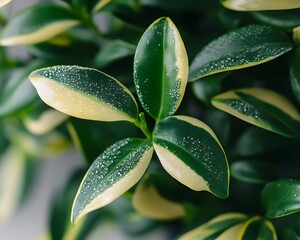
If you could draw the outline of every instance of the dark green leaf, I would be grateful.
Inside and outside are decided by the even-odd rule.
[[[128,190],[140,180],[149,164],[153,153],[153,149],[150,141],[141,139],[127,138],[116,143],[103,152],[94,162],[89,169],[81,183],[73,204],[71,220],[74,225],[82,216],[94,210],[102,207],[112,202]]]
[[[69,10],[61,6],[51,3],[45,3],[41,4],[38,4],[30,8],[25,9],[13,18],[4,29],[1,35],[0,40],[0,45],[8,46],[17,45],[26,45],[39,43],[47,40],[59,34],[80,23],[73,15]]]
[[[138,112],[137,105],[134,98],[128,89],[123,86],[122,84],[112,77],[95,69],[87,68],[76,66],[57,66],[36,70],[30,74],[29,78],[37,90],[40,96],[45,103],[54,108],[69,115],[84,119],[103,121],[120,121],[124,120],[132,122],[136,121]]]
[[[300,240],[300,238],[294,231],[290,230],[286,230],[284,234],[284,239],[287,240]]]
[[[243,89],[228,91],[217,96],[212,99],[212,104],[219,109],[245,121],[260,127],[288,137],[300,136],[300,115],[295,107],[284,97],[270,90],[259,88],[250,88],[248,89]]]
[[[235,162],[231,164],[230,169],[231,176],[237,179],[242,182],[258,184],[265,183],[268,181],[273,180],[275,175],[272,171],[273,166],[265,162],[263,162],[259,160],[241,160]]]
[[[191,64],[190,68],[189,81],[195,81],[205,76],[221,72],[234,70],[254,66],[271,60],[289,51],[293,48],[293,45],[285,34],[268,26],[258,25],[249,25],[229,32],[213,41],[203,48],[203,50],[199,52]]]
[[[280,180],[270,183],[266,185],[262,192],[262,200],[267,211],[267,217],[272,218],[282,217],[300,211],[300,181],[289,179],[285,180]]]
[[[300,102],[300,48],[299,48],[295,51],[294,56],[294,57],[291,64],[290,71],[290,77],[292,89],[297,100]]]
[[[219,197],[224,198],[228,197],[229,174],[229,170],[226,157],[223,149],[213,131],[204,123],[194,118],[183,116],[177,116],[175,117],[169,117],[157,123],[153,134],[154,147],[162,165],[169,174],[183,184],[196,191],[208,191]]]
[[[285,10],[279,11],[281,10],[273,11],[261,11],[253,12],[250,14],[256,18],[256,19],[265,24],[273,26],[279,28],[287,30],[291,30],[296,27],[300,26],[300,11],[299,9],[295,9],[293,10]]]
[[[184,94],[187,82],[188,68],[188,60],[184,45],[177,29],[173,22],[168,18],[160,18],[153,23],[145,32],[138,44],[134,60],[134,80],[138,96],[145,111],[154,118],[158,120],[170,116],[176,111],[180,104]]]

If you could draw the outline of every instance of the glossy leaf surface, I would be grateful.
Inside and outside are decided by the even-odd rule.
[[[176,111],[180,104],[184,94],[187,82],[188,68],[188,63],[187,54],[183,42],[177,29],[173,22],[168,18],[160,18],[153,23],[144,33],[138,44],[134,60],[134,80],[138,96],[143,107],[147,113],[156,119],[162,119],[171,115]]]
[[[233,10],[243,11],[247,11],[268,10],[280,10],[289,9],[300,8],[300,2],[297,0],[287,0],[283,1],[279,0],[274,0],[271,2],[268,0],[221,0],[221,3],[226,7]]]
[[[157,123],[153,134],[154,147],[162,165],[168,173],[180,182],[190,188],[196,191],[208,191],[219,197],[224,198],[228,197],[229,171],[227,161],[223,148],[212,130],[205,124],[197,119],[185,116],[176,116],[174,117],[169,117]]]
[[[272,218],[282,217],[300,211],[300,182],[296,180],[288,179],[284,180],[280,180],[267,184],[263,190],[261,196],[262,196],[262,200],[267,211],[267,217]]]
[[[219,109],[245,121],[260,127],[277,133],[286,136],[292,137],[299,136],[300,130],[300,116],[296,108],[284,97],[270,90],[259,88],[250,88],[248,89],[243,89],[228,91],[217,96],[212,99],[212,104]]]
[[[299,103],[300,101],[300,48],[298,48],[294,53],[294,57],[293,57],[290,69],[290,77],[292,89],[295,96]]]
[[[36,5],[21,12],[17,15],[10,21],[8,25],[4,28],[0,38],[0,45],[6,46],[21,45],[26,45],[39,43],[47,40],[67,30],[72,27],[81,24],[73,15],[69,10],[61,6],[50,3]]]
[[[134,208],[142,215],[151,218],[159,220],[172,220],[176,219],[181,218],[186,214],[184,208],[179,203],[173,202],[169,200],[162,196],[156,188],[154,184],[147,179],[139,183],[133,195],[132,202]]]
[[[215,74],[221,72],[239,69],[254,66],[271,60],[291,50],[293,46],[288,37],[283,33],[268,26],[258,25],[249,25],[229,32],[213,41],[204,47],[196,56],[192,62],[190,68],[189,80],[194,81],[208,75]]]
[[[79,218],[80,218],[87,213],[104,206],[112,202],[128,190],[140,180],[144,173],[152,157],[153,149],[150,142],[146,140],[129,138],[120,141],[116,143],[103,152],[94,162],[89,169],[81,183],[73,204],[71,220],[73,224],[77,222]]]
[[[249,220],[244,223],[242,228],[237,239],[242,240],[263,239],[273,240],[277,240],[277,235],[274,227],[272,223],[269,221],[263,219],[258,216],[256,216],[249,219]]]
[[[226,239],[237,239],[234,237],[236,237],[240,230],[242,226],[241,223],[246,220],[247,216],[243,214],[237,213],[226,213],[228,214],[223,214],[216,217],[204,224],[186,233],[179,238],[179,240],[191,240],[198,239],[196,240],[217,239],[221,239],[219,240]],[[225,232],[230,230],[229,234]],[[234,229],[234,231],[232,231],[232,226]],[[225,233],[227,238],[224,237]],[[223,235],[222,237],[219,235]]]
[[[267,11],[263,11],[251,12],[251,15],[255,17],[256,19],[265,24],[279,28],[287,30],[291,30],[296,27],[300,26],[300,17],[299,19],[300,10],[298,9],[295,9],[291,10],[287,10]]]
[[[132,122],[135,122],[137,117],[137,105],[131,93],[119,81],[104,73],[94,69],[75,66],[57,66],[36,70],[30,74],[29,78],[37,90],[39,95],[44,102],[50,106],[66,114],[76,117],[84,119],[103,121],[120,121],[124,120]]]
[[[230,167],[231,171],[231,176],[237,179],[242,182],[257,184],[259,184],[267,182],[268,180],[272,180],[272,177],[274,178],[274,172],[272,176],[272,165],[258,160],[242,160],[232,163]]]

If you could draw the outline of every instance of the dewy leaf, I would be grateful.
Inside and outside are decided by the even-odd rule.
[[[67,30],[72,27],[80,24],[80,23],[71,12],[67,9],[61,6],[50,3],[45,3],[43,4],[39,4],[32,7],[24,10],[15,16],[4,28],[0,38],[0,45],[6,46],[21,45],[26,45],[39,43],[47,40]]]
[[[221,72],[245,68],[257,65],[271,60],[291,50],[293,46],[288,37],[282,32],[271,28],[272,27],[261,25],[249,25],[229,32],[213,41],[206,46],[197,54],[190,67],[189,81],[194,81],[208,75],[215,74]]]
[[[219,197],[224,198],[228,197],[229,177],[229,170],[225,153],[219,141],[211,129],[205,124],[199,120],[185,116],[175,116],[173,117],[169,117],[157,123],[153,135],[154,147],[156,152],[162,165],[168,173],[180,182],[190,188],[196,191],[208,191]]]
[[[137,105],[130,91],[115,79],[108,75],[95,69],[87,68],[76,66],[56,66],[54,67],[45,68],[34,71],[30,74],[29,78],[34,86],[35,86],[41,98],[46,104],[66,114],[76,117],[84,119],[103,121],[120,121],[124,120],[132,122],[136,121],[138,112]]]
[[[298,48],[294,53],[294,57],[293,57],[290,69],[290,77],[292,89],[295,96],[299,103],[300,101],[300,48]]]
[[[282,217],[300,211],[300,181],[295,180],[291,179],[287,179],[283,180],[273,181],[266,185],[262,192],[261,197],[262,195],[262,200],[267,211],[267,217],[272,218]]]
[[[296,108],[284,97],[270,90],[259,88],[249,88],[247,89],[242,89],[229,91],[216,96],[212,100],[212,104],[217,108],[254,125],[285,136],[291,137],[300,136],[300,116]]]
[[[11,2],[13,0],[0,0],[0,8]]]
[[[74,225],[82,216],[94,210],[102,207],[112,202],[128,190],[140,180],[151,160],[153,149],[150,141],[142,139],[127,138],[116,143],[103,152],[94,162],[89,169],[81,183],[73,204],[71,220]]]
[[[237,239],[232,236],[236,235],[236,231],[240,232],[239,231],[242,226],[241,223],[245,221],[247,217],[246,215],[238,213],[228,213],[217,216],[208,222],[186,233],[179,238],[179,240],[191,240],[198,239],[196,240],[217,239]],[[230,229],[230,235],[225,235],[229,238],[227,238],[223,235],[224,238],[221,238],[220,235],[225,234],[229,234],[225,232]],[[232,231],[232,229],[234,226],[236,230]]]
[[[265,220],[258,216],[254,216],[245,222],[237,238],[237,239],[242,240],[263,239],[273,240],[277,240],[277,235],[275,229],[273,225],[270,221]]]
[[[188,59],[184,44],[176,27],[170,19],[165,17],[157,20],[146,30],[138,44],[134,60],[134,80],[138,96],[145,111],[154,118],[158,120],[170,116],[176,111],[180,104],[184,94],[187,82],[188,70]]]
[[[273,1],[267,0],[221,0],[221,3],[226,7],[233,10],[242,11],[247,11],[268,10],[280,10],[289,9],[300,8],[300,2],[297,0],[284,0],[286,1],[278,0],[271,0]]]
[[[155,219],[162,220],[172,220],[176,219],[181,218],[186,214],[185,210],[181,204],[173,202],[163,197],[156,188],[153,182],[152,183],[150,179],[146,179],[140,183],[137,187],[133,195],[132,202],[133,206],[138,212],[144,216]]]

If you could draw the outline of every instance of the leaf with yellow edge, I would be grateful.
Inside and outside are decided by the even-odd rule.
[[[242,11],[248,11],[269,10],[278,10],[291,9],[300,8],[300,2],[297,0],[271,0],[273,1],[267,0],[221,0],[221,3],[226,7],[233,10]]]
[[[212,74],[255,66],[272,60],[291,50],[293,46],[287,35],[280,31],[264,25],[250,25],[237,29],[235,29],[219,37],[207,45],[197,54],[190,67],[189,81],[195,81],[199,79]]]
[[[300,136],[300,115],[295,107],[284,97],[270,90],[259,88],[248,88],[244,89],[241,89],[229,91],[216,96],[212,100],[212,104],[217,108],[254,125],[285,136],[292,137]]]
[[[71,218],[71,222],[74,224],[83,216],[87,213],[105,206],[116,199],[128,190],[140,180],[149,164],[153,153],[152,143],[148,140],[142,139],[129,138],[120,141],[114,144],[103,152],[94,162],[89,169],[82,181],[73,204]]]
[[[0,45],[5,46],[23,45],[27,45],[36,44],[48,40],[53,37],[59,34],[64,32],[72,27],[81,24],[76,18],[69,10],[64,7],[51,3],[45,3],[43,4],[39,4],[32,7],[24,10],[15,16],[5,27],[0,37]]]
[[[68,115],[83,119],[103,121],[126,121],[135,122],[137,118],[138,112],[137,105],[134,98],[128,89],[115,79],[108,75],[95,69],[87,68],[76,66],[57,66],[53,67],[45,68],[34,71],[30,74],[29,78],[37,90],[39,95],[44,102],[50,106]]]
[[[11,2],[13,0],[0,0],[0,8]]]
[[[137,187],[133,195],[132,202],[133,206],[138,212],[144,216],[155,219],[162,220],[171,220],[181,218],[186,214],[184,208],[179,204],[171,201],[167,199],[160,195],[153,182],[148,177],[141,182]]]
[[[134,58],[134,82],[140,102],[147,113],[157,120],[173,115],[182,101],[187,83],[188,71],[188,59],[184,44],[176,27],[172,21],[168,18],[163,17],[157,20],[149,26],[139,41]]]
[[[153,134],[153,141],[155,150],[162,165],[169,174],[184,185],[196,191],[208,191],[221,198],[225,198],[228,196],[229,180],[229,169],[226,156],[220,143],[213,131],[205,124],[199,120],[191,117],[183,116],[173,116],[164,119],[156,124]]]
[[[299,26],[293,29],[293,39],[295,43],[299,46],[300,44],[300,26]]]
[[[243,223],[247,218],[247,216],[243,214],[237,213],[227,213],[218,216],[206,223],[186,233],[179,238],[179,240],[197,240],[216,239],[220,240],[231,239],[237,239],[235,238],[234,238],[240,230],[242,226],[241,223]],[[230,238],[224,238],[228,236]]]
[[[245,222],[242,227],[240,231],[239,235],[237,239],[240,240],[247,240],[260,239],[277,240],[277,235],[275,229],[273,225],[270,221],[264,219],[258,216],[254,216]]]

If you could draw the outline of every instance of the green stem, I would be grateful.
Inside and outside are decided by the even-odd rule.
[[[138,119],[135,124],[144,134],[148,139],[151,139],[152,135],[147,126],[147,124],[144,113],[142,111],[139,115]]]

